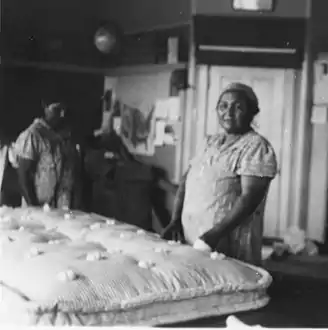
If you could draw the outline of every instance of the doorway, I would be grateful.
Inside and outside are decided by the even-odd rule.
[[[254,121],[254,127],[258,132],[270,141],[276,152],[278,163],[278,174],[271,185],[266,205],[264,224],[264,235],[270,237],[280,237],[289,224],[291,199],[292,159],[292,147],[294,136],[294,118],[295,70],[256,68],[232,67],[206,66],[198,66],[197,71],[196,102],[191,122],[190,137],[184,152],[189,154],[182,159],[191,159],[195,153],[197,147],[206,135],[215,134],[219,129],[215,108],[220,93],[230,82],[242,82],[251,86],[259,97],[260,113]]]

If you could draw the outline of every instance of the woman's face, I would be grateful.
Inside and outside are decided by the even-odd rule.
[[[248,103],[245,98],[241,93],[237,92],[228,92],[223,94],[217,106],[217,110],[219,122],[223,129],[228,133],[236,134],[241,133],[248,129],[253,118],[250,110],[248,107]]]
[[[46,109],[46,117],[49,122],[53,128],[61,128],[61,126],[65,123],[66,117],[66,109],[63,107],[55,107],[51,105]]]

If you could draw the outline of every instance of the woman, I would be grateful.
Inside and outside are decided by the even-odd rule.
[[[163,232],[163,237],[167,238],[175,231],[182,230],[186,241],[195,248],[204,251],[211,251],[215,250],[237,259],[254,264],[261,264],[261,256],[264,204],[271,180],[276,176],[277,166],[274,150],[268,141],[252,129],[251,125],[254,118],[259,113],[258,100],[254,92],[249,86],[239,83],[233,83],[224,90],[219,98],[216,108],[219,122],[224,132],[207,138],[203,147],[193,160],[179,187],[171,223]]]
[[[18,176],[24,200],[28,206],[41,206],[45,204],[55,208],[80,208],[80,188],[77,184],[79,171],[78,156],[78,151],[70,139],[70,133],[67,128],[65,119],[67,114],[65,107],[60,103],[52,103],[44,106],[44,117],[36,119],[27,129],[20,134],[15,144],[13,152],[14,155],[12,163],[17,166]]]

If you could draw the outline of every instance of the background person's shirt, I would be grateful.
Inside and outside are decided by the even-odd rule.
[[[73,149],[62,136],[49,127],[43,119],[36,119],[26,130],[21,133],[16,142],[14,154],[19,163],[19,158],[36,161],[36,170],[34,180],[36,196],[40,205],[47,204],[51,206],[60,208],[65,207],[72,208],[72,198],[74,186],[74,171],[75,165],[74,163],[75,157]]]

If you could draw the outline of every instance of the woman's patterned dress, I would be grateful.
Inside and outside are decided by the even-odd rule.
[[[186,180],[185,195],[182,217],[182,223],[186,241],[192,245],[199,237],[221,221],[231,209],[241,192],[241,176],[253,176],[274,178],[277,171],[276,157],[273,149],[267,140],[252,130],[245,135],[233,137],[229,142],[224,143],[224,135],[220,134],[207,138],[200,151],[192,161]],[[217,250],[231,257],[258,265],[261,261],[262,234],[263,228],[263,219],[265,199],[258,209],[226,238],[218,242]]]

